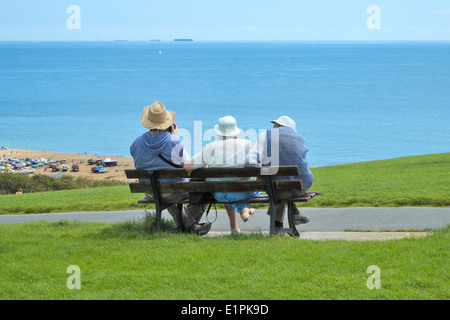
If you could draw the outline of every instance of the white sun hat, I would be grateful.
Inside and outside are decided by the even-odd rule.
[[[295,121],[290,118],[291,117],[286,116],[282,116],[276,120],[272,120],[269,122],[279,124],[280,126],[284,126],[292,128],[295,132],[296,130],[296,125]]]
[[[215,132],[218,136],[230,137],[237,136],[241,133],[241,129],[238,128],[236,123],[236,119],[234,117],[230,116],[226,116],[226,117],[219,118],[218,124],[214,126]]]

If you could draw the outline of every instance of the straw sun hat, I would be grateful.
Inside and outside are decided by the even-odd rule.
[[[160,129],[164,130],[171,126],[174,122],[175,118],[175,113],[171,111],[166,110],[166,109],[162,102],[156,101],[151,105],[144,108],[141,118],[141,123],[145,128],[150,129]]]

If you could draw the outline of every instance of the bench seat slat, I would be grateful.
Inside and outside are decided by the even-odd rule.
[[[191,176],[188,176],[188,172],[184,169],[169,169],[159,170],[157,171],[159,179],[195,178],[211,178],[234,177],[259,177],[265,173],[261,171],[261,167],[227,167],[225,168],[202,168],[194,170],[191,174]],[[298,166],[279,166],[276,174],[272,176],[298,176],[299,174]],[[149,175],[147,171],[143,170],[133,170],[127,169],[125,172],[128,179],[148,179]]]
[[[238,192],[261,191],[266,191],[266,182],[262,181],[204,181],[198,182],[192,181],[187,183],[183,182],[161,183],[160,186],[160,191],[163,193],[174,193],[197,192]],[[301,180],[281,180],[279,181],[273,181],[274,189],[280,191],[302,190]],[[151,192],[152,188],[151,183],[130,183],[130,191],[133,193],[140,193]]]

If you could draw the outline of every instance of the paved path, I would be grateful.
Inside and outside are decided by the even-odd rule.
[[[311,220],[308,224],[297,226],[302,238],[313,239],[341,239],[344,233],[347,240],[357,239],[370,240],[377,235],[378,239],[388,239],[395,235],[394,233],[379,232],[371,234],[364,232],[342,232],[346,231],[373,231],[422,229],[431,229],[444,227],[450,223],[450,208],[410,207],[400,207],[396,208],[300,208],[303,214],[308,216]],[[55,213],[48,214],[4,215],[0,216],[0,224],[9,224],[42,221],[59,221],[59,220],[109,223],[134,220],[138,220],[145,216],[145,210],[133,210],[129,211],[89,212]],[[269,218],[266,214],[266,210],[258,209],[252,218],[246,224],[239,219],[239,226],[243,232],[261,231],[266,233],[269,229]],[[218,210],[217,217],[213,209],[208,217],[208,221],[214,221],[210,234],[217,235],[229,233],[229,223],[227,213],[223,210]],[[398,233],[396,237],[414,235],[413,233]],[[171,218],[165,210],[162,217]]]
[[[297,227],[301,231],[330,231],[363,230],[423,229],[443,227],[450,223],[450,208],[412,207],[380,208],[365,208],[354,207],[350,208],[300,208],[302,213],[310,218],[310,223]],[[134,220],[138,220],[145,216],[145,210],[130,210],[128,211],[86,212],[56,213],[16,215],[0,215],[0,224],[9,224],[42,221],[57,221],[61,220],[91,222],[102,222],[109,223]],[[257,209],[253,217],[246,224],[238,218],[241,231],[269,230],[269,218],[264,209]],[[225,231],[229,230],[228,216],[224,210],[218,210],[216,220],[216,214],[213,208],[208,217],[208,221],[214,221],[212,230],[219,231]],[[169,218],[168,212],[164,211],[162,217]]]

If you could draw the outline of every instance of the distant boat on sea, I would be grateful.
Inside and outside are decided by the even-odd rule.
[[[174,41],[193,41],[193,39],[174,39]]]

